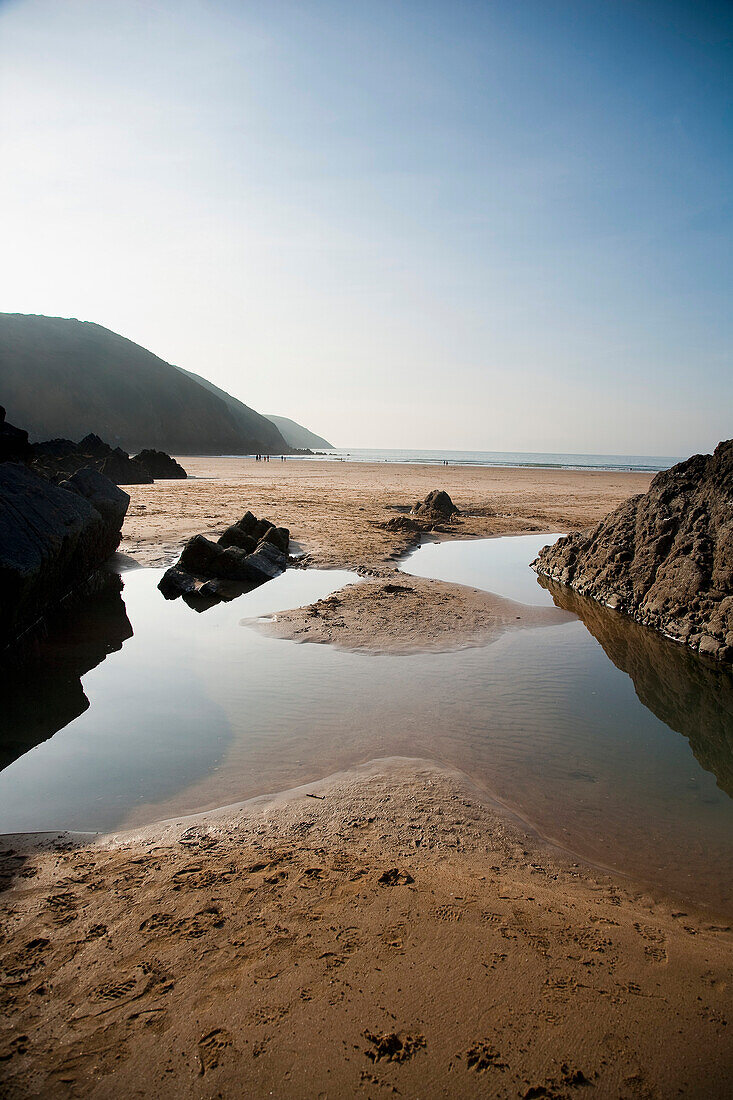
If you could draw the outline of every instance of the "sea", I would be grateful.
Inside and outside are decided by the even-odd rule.
[[[473,466],[618,471],[656,472],[667,469],[681,460],[680,456],[666,456],[595,454],[485,451],[354,448],[317,451],[313,457],[325,461],[343,461],[367,463],[379,463],[440,465],[445,462],[453,466]],[[301,456],[310,460],[312,456]]]

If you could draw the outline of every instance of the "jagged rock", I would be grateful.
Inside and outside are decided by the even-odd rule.
[[[236,524],[228,528],[218,540],[219,545],[225,548],[233,546],[252,554],[256,548],[258,542],[254,537],[246,533]]]
[[[44,476],[58,483],[82,468],[96,469],[118,485],[133,484],[150,484],[156,478],[166,479],[187,477],[185,470],[173,459],[162,451],[144,450],[132,459],[120,446],[113,448],[94,433],[90,433],[78,443],[64,439],[55,439],[33,444],[28,456],[36,470]]]
[[[90,577],[119,543],[121,522],[129,500],[124,492],[115,513],[112,495],[106,495],[104,507],[98,507],[105,495],[100,484],[69,489],[57,487],[23,464],[3,463],[0,467],[0,648],[4,648],[43,616],[45,612],[67,596]],[[109,491],[121,492],[111,485]]]
[[[589,532],[575,532],[543,550],[533,564],[536,571],[622,612],[709,657],[733,663],[733,439],[719,444],[713,455],[697,455],[657,475],[646,494],[631,498]]]
[[[90,502],[105,521],[104,536],[99,546],[99,553],[102,560],[114,553],[119,543],[121,529],[130,501],[129,495],[98,471],[90,468],[83,468],[72,475],[72,477],[61,483],[61,488],[74,492]]]
[[[425,518],[448,520],[454,515],[460,514],[447,493],[441,490],[432,490],[422,502],[418,502],[412,509],[412,514]]]
[[[98,460],[97,468],[107,477],[118,484],[149,484],[153,482],[153,478],[144,467],[129,457],[129,455],[120,448],[110,449],[108,455]]]
[[[158,588],[166,599],[175,599],[182,595],[189,594],[196,592],[198,587],[195,578],[180,568],[173,566],[166,571],[158,584]]]
[[[187,479],[187,474],[184,468],[174,459],[164,452],[152,449],[144,449],[134,456],[133,461],[139,465],[153,479]]]
[[[31,447],[28,441],[28,433],[14,426],[5,420],[6,412],[4,407],[0,406],[0,462],[11,461],[25,461],[30,457]]]
[[[166,598],[174,598],[181,594],[203,598],[207,606],[220,599],[232,599],[236,595],[260,585],[282,573],[288,566],[289,531],[285,528],[276,527],[267,520],[259,520],[248,511],[241,519],[226,529],[216,544],[202,535],[197,535],[187,542],[177,564],[166,572],[158,585]],[[196,610],[203,610],[203,603],[197,603]]]
[[[83,439],[79,441],[77,448],[80,453],[97,458],[104,458],[112,452],[112,447],[94,433],[88,433]]]
[[[71,440],[64,438],[57,438],[32,444],[32,454],[34,459],[41,460],[45,458],[53,458],[55,459],[67,457],[78,452],[78,445]]]
[[[271,543],[264,540],[258,545],[256,552],[248,556],[248,563],[267,579],[271,579],[283,572],[287,567],[287,557]]]
[[[56,439],[33,444],[30,457],[34,470],[58,484],[79,470],[85,468],[95,469],[118,485],[151,483],[153,478],[142,465],[138,463],[119,447],[113,448],[91,432],[78,443],[63,439]]]
[[[208,576],[214,575],[215,563],[224,551],[223,548],[202,535],[196,535],[187,542],[180,556],[178,564],[180,568],[195,575]]]
[[[270,576],[263,577],[263,571],[257,567],[254,554],[249,553],[236,547],[230,547],[223,550],[216,560],[212,571],[215,578],[249,584],[257,585]]]
[[[269,543],[275,547],[283,554],[287,554],[289,547],[289,530],[281,527],[270,527],[262,537],[261,542]]]

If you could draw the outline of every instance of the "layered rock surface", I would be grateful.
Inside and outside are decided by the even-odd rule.
[[[697,455],[655,476],[648,493],[629,499],[589,532],[575,532],[542,551],[532,566],[536,571],[624,613],[707,656],[733,664],[733,439],[720,443],[712,455]]]
[[[43,616],[47,609],[61,601],[88,580],[118,546],[122,524],[129,502],[128,495],[96,470],[80,470],[61,485],[55,485],[21,463],[2,462],[0,466],[0,660],[4,660],[6,647]]]

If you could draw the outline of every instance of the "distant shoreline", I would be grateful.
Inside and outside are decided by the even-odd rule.
[[[655,473],[664,470],[681,461],[681,457],[663,456],[552,453],[534,452],[444,451],[430,450],[353,448],[318,451],[308,455],[288,455],[288,461],[307,461],[391,464],[396,465],[445,466],[500,468]],[[203,458],[243,459],[251,455],[217,454],[196,456]]]

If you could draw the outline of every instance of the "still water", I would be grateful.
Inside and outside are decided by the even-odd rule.
[[[111,830],[226,804],[313,780],[370,758],[395,755],[426,757],[462,770],[478,788],[512,808],[541,833],[583,857],[724,910],[733,911],[733,684],[730,675],[566,589],[541,584],[527,565],[551,536],[533,535],[423,546],[404,565],[404,571],[478,586],[529,604],[558,603],[579,617],[566,624],[507,633],[488,646],[443,654],[370,656],[262,637],[242,621],[313,601],[356,579],[346,572],[292,570],[254,592],[199,614],[180,600],[166,603],[156,588],[161,570],[138,569],[123,574],[124,589],[94,600],[70,623],[59,623],[35,669],[6,686],[5,768],[0,774],[0,831],[61,829]]]

